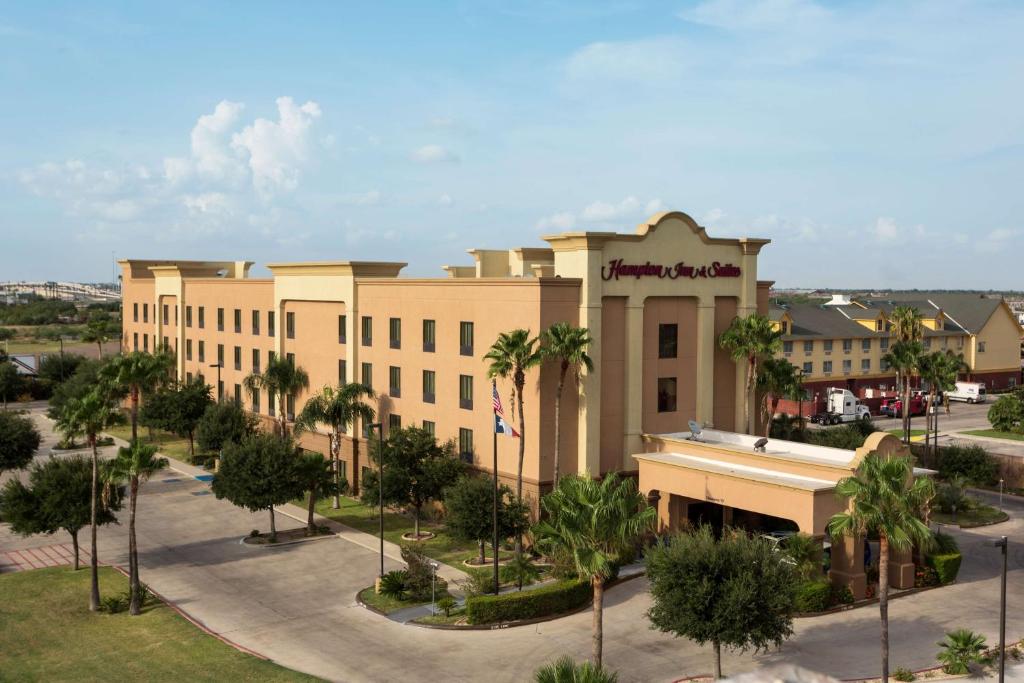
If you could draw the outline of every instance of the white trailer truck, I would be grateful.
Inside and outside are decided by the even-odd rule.
[[[986,401],[986,389],[984,384],[975,382],[964,382],[956,381],[954,390],[946,393],[948,400],[965,401],[969,403],[981,403]]]
[[[826,407],[824,412],[814,416],[811,421],[824,425],[834,425],[870,419],[870,411],[852,392],[846,389],[834,388],[828,388],[827,393]]]

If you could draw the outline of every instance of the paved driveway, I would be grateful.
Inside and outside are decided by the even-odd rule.
[[[273,549],[243,545],[239,540],[253,528],[266,528],[266,513],[253,515],[212,497],[205,483],[169,471],[146,484],[140,502],[138,526],[142,580],[211,629],[286,666],[339,681],[430,680],[526,681],[538,664],[566,653],[584,659],[590,648],[590,613],[586,612],[544,624],[494,631],[451,632],[398,624],[359,607],[353,598],[358,590],[373,582],[379,557],[369,548],[337,537]],[[984,543],[1002,532],[1011,536],[1015,544],[1024,543],[1024,505],[1015,502],[1015,520],[986,530],[956,533],[967,556],[959,584],[891,602],[892,666],[922,668],[934,664],[935,644],[949,628],[965,626],[984,632],[993,643],[998,633],[998,552]],[[637,579],[610,590],[606,597],[605,659],[624,681],[668,681],[710,670],[710,650],[650,630],[643,615],[650,604],[644,579]],[[796,621],[796,634],[779,652],[726,656],[726,673],[752,669],[763,664],[787,661],[844,678],[872,675],[879,669],[877,608]],[[1008,636],[1014,640],[1024,634],[1024,544],[1013,547]],[[101,530],[101,560],[125,565],[126,536],[123,526]],[[63,536],[18,538],[0,525],[0,551],[64,542]],[[301,526],[298,521],[279,520],[279,529]]]

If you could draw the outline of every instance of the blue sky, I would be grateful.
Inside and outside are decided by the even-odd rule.
[[[442,264],[469,262],[464,249],[538,245],[541,234],[568,229],[630,231],[650,213],[668,208],[689,212],[714,235],[771,237],[758,274],[785,286],[1022,288],[1024,141],[1024,6],[1017,2],[814,2],[810,0],[707,0],[700,2],[480,2],[168,3],[0,3],[0,235],[0,279],[110,280],[111,257],[249,259],[256,261],[370,259],[408,260],[407,275],[441,275]]]

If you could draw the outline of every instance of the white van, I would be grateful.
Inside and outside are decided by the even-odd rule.
[[[947,393],[948,400],[965,401],[969,403],[982,403],[986,401],[986,389],[983,383],[969,382],[956,382],[956,389]]]

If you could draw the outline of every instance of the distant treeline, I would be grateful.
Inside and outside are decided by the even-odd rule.
[[[15,325],[50,325],[66,322],[84,322],[92,315],[99,312],[116,313],[120,308],[120,302],[92,303],[80,309],[74,302],[43,299],[35,299],[22,303],[10,304],[0,303],[0,324]]]

